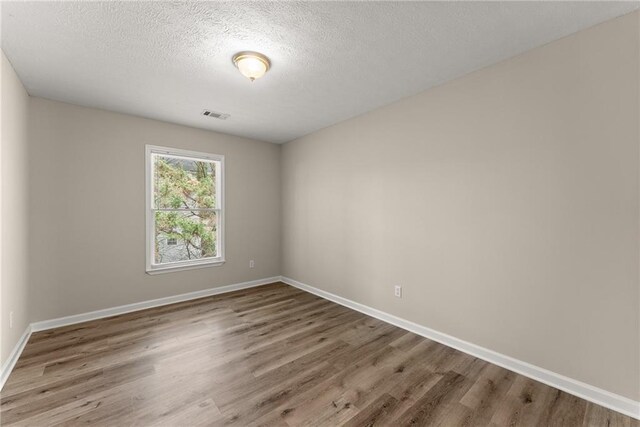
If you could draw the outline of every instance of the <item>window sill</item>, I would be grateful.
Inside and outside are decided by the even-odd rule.
[[[223,265],[225,262],[225,260],[218,260],[216,261],[187,265],[182,265],[159,267],[155,268],[147,269],[146,273],[150,275],[169,273],[173,272],[205,268],[219,266]]]

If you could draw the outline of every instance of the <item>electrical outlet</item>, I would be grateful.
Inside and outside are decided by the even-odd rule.
[[[398,285],[397,284],[394,288],[394,293],[395,297],[400,298],[402,298],[402,287]]]
[[[13,328],[13,311],[10,311],[9,316],[9,322],[10,328]]]
[[[254,268],[255,266],[254,260],[250,260],[249,263],[249,268]]]

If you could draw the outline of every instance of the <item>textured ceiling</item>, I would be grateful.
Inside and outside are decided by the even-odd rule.
[[[2,47],[31,95],[152,118],[274,142],[284,142],[424,90],[438,84],[638,8],[638,2],[281,2],[2,2]],[[265,77],[251,84],[231,65],[232,54],[242,50],[257,50],[272,58],[272,68]],[[232,115],[225,122],[199,115],[204,108]]]

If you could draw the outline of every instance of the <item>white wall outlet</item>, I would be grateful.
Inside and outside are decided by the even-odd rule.
[[[402,287],[398,285],[397,284],[394,288],[394,293],[395,297],[400,298],[402,297]]]
[[[255,263],[254,260],[250,260],[249,263],[249,268],[253,268],[255,267]]]
[[[9,316],[9,322],[10,328],[13,328],[13,311],[10,311]]]

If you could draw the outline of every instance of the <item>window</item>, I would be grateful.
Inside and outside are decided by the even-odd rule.
[[[224,205],[223,189],[224,169],[224,156],[146,145],[146,202],[147,242],[147,272],[151,274],[161,272],[222,264],[224,260],[224,237],[223,233]]]

